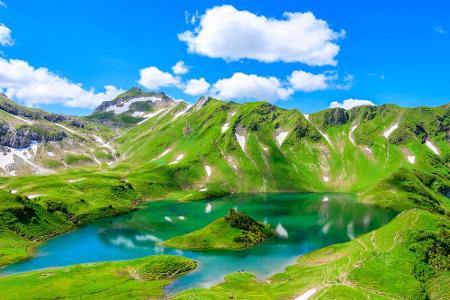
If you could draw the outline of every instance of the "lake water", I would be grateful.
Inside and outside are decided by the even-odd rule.
[[[221,282],[226,274],[242,270],[252,272],[262,279],[274,273],[283,271],[285,267],[295,262],[298,257],[306,253],[325,246],[350,240],[359,235],[380,227],[390,221],[395,215],[393,211],[357,203],[354,195],[328,193],[326,194],[240,194],[207,201],[198,201],[185,203],[166,200],[147,203],[142,210],[116,217],[104,219],[48,241],[39,248],[36,257],[26,261],[12,265],[2,270],[3,275],[31,270],[82,263],[130,259],[157,254],[174,254],[188,257],[198,261],[198,269],[182,277],[166,287],[166,293],[171,294],[191,287],[207,287]],[[187,251],[160,247],[157,242],[198,229],[227,214],[230,207],[245,212],[257,221],[270,223],[276,232],[276,236],[262,244],[246,250],[236,251]]]

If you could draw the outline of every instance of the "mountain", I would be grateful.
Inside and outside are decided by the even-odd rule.
[[[178,103],[162,92],[145,92],[138,88],[134,87],[126,92],[119,95],[113,100],[104,102],[100,105],[88,119],[100,121],[102,123],[110,126],[119,127],[127,127],[138,124],[146,119],[155,115],[165,109],[173,108]]]
[[[186,291],[184,297],[203,294],[207,297],[226,298],[236,289],[244,299],[267,294],[269,298],[292,298],[298,291],[332,282],[329,289],[337,288],[329,298],[336,298],[342,288],[360,298],[372,293],[375,297],[403,298],[407,290],[409,297],[446,294],[435,287],[448,285],[448,260],[444,254],[449,244],[448,236],[450,205],[450,104],[434,107],[401,108],[395,105],[362,106],[347,110],[339,108],[329,109],[308,115],[295,110],[287,110],[265,102],[237,103],[202,96],[194,105],[174,100],[162,93],[147,93],[134,88],[102,104],[88,118],[50,114],[18,105],[4,96],[0,97],[0,173],[0,258],[0,266],[28,258],[33,248],[43,241],[100,218],[126,213],[137,208],[145,201],[164,198],[184,201],[211,198],[232,193],[265,192],[354,192],[360,201],[392,209],[400,214],[388,224],[347,243],[334,245],[305,255],[294,265],[266,282],[255,281],[253,275],[243,272],[227,276],[225,284],[213,288]],[[21,175],[49,174],[45,176],[21,176]]]
[[[72,166],[78,166],[92,164],[100,164],[104,162],[109,162],[113,159],[114,153],[112,147],[103,141],[110,140],[114,135],[114,131],[107,127],[83,118],[48,113],[38,109],[34,109],[22,106],[9,99],[4,95],[0,95],[0,176],[38,174],[43,175],[66,169]]]

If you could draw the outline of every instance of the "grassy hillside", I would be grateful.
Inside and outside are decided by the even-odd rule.
[[[120,298],[133,299],[159,299],[164,296],[163,287],[178,277],[196,268],[196,263],[189,259],[177,256],[164,256],[154,256],[123,262],[99,263],[79,265],[58,269],[50,269],[9,276],[0,278],[0,286],[4,299],[21,299],[38,298],[61,298],[104,299],[116,299]]]
[[[308,293],[314,295],[310,299],[426,299],[426,293],[432,299],[443,299],[448,296],[447,286],[450,281],[450,260],[448,253],[450,248],[449,227],[449,219],[424,211],[414,209],[402,213],[386,226],[346,243],[330,246],[302,256],[295,265],[290,266],[283,272],[263,281],[258,281],[253,274],[243,272],[231,274],[225,278],[225,282],[209,289],[192,289],[176,295],[174,299],[290,299]]]
[[[238,213],[232,208],[228,216],[218,219],[205,227],[182,236],[177,236],[161,243],[163,246],[181,249],[242,249],[250,247],[263,242],[272,236],[270,225],[259,223],[248,216],[244,213]]]

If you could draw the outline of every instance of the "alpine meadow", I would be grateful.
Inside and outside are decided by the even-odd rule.
[[[381,2],[372,4],[346,0],[339,5],[328,1],[270,1],[262,3],[172,0],[167,3],[131,1],[82,1],[68,5],[49,0],[36,4],[21,0],[0,2],[0,299],[450,299],[450,91],[448,87],[450,7],[444,0],[431,4]]]

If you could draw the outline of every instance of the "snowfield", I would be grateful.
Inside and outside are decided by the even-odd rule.
[[[399,123],[396,123],[383,133],[383,135],[386,139],[399,127]]]

